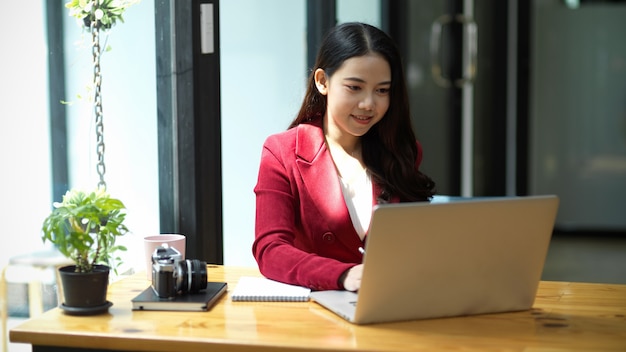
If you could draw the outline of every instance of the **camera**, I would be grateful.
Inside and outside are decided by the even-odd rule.
[[[180,252],[174,248],[166,245],[163,245],[156,248],[152,256],[152,286],[157,295],[161,298],[169,298],[171,299],[180,294],[196,292],[207,288],[207,276],[206,263],[197,259],[190,259],[184,260]]]

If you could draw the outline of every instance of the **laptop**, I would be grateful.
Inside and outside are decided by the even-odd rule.
[[[556,195],[544,196],[450,199],[444,201],[377,205],[374,209],[363,261],[364,265],[361,286],[358,293],[346,291],[315,291],[309,296],[316,302],[352,323],[365,324],[527,310],[533,305],[554,226],[559,200]]]

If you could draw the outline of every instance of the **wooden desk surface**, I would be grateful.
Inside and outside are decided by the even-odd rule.
[[[593,284],[558,282],[541,282],[534,307],[531,311],[359,326],[350,324],[313,302],[273,303],[232,302],[228,293],[208,312],[151,312],[131,310],[131,299],[151,283],[145,279],[145,274],[139,273],[112,284],[109,289],[109,300],[114,303],[107,314],[88,317],[69,316],[55,308],[34,319],[28,320],[10,331],[10,341],[32,344],[35,351],[54,350],[44,346],[58,346],[107,350],[163,351],[275,351],[286,350],[309,351],[329,350],[338,351],[398,351],[439,350],[488,351],[492,350],[535,351],[541,350],[560,351],[626,351],[626,285]],[[209,281],[227,281],[231,291],[241,275],[259,275],[257,268],[242,268],[209,266]]]

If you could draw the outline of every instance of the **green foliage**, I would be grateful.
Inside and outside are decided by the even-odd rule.
[[[90,27],[95,22],[99,28],[110,29],[117,21],[124,22],[123,14],[127,8],[136,3],[140,0],[72,0],[65,4],[66,8],[70,9],[70,15],[76,18],[86,27]]]
[[[48,241],[54,244],[62,254],[74,261],[79,272],[92,272],[94,264],[104,264],[116,269],[120,262],[120,257],[113,258],[114,252],[127,250],[124,246],[115,245],[116,239],[129,231],[123,223],[125,219],[125,206],[120,200],[113,198],[103,189],[99,189],[93,192],[88,193],[78,190],[71,190],[66,192],[61,203],[54,203],[54,208],[50,215],[44,220],[42,228],[43,232],[42,238],[44,242]]]

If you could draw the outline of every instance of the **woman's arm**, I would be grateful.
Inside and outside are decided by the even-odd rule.
[[[309,215],[300,213],[300,190],[295,179],[298,174],[295,169],[295,152],[285,149],[290,147],[284,145],[284,141],[269,138],[263,148],[257,184],[255,188],[256,200],[255,240],[252,249],[260,270],[266,277],[279,281],[311,288],[315,290],[342,289],[344,284],[338,280],[342,274],[355,265],[354,263],[345,263],[313,253],[312,236],[303,229],[301,217]]]

